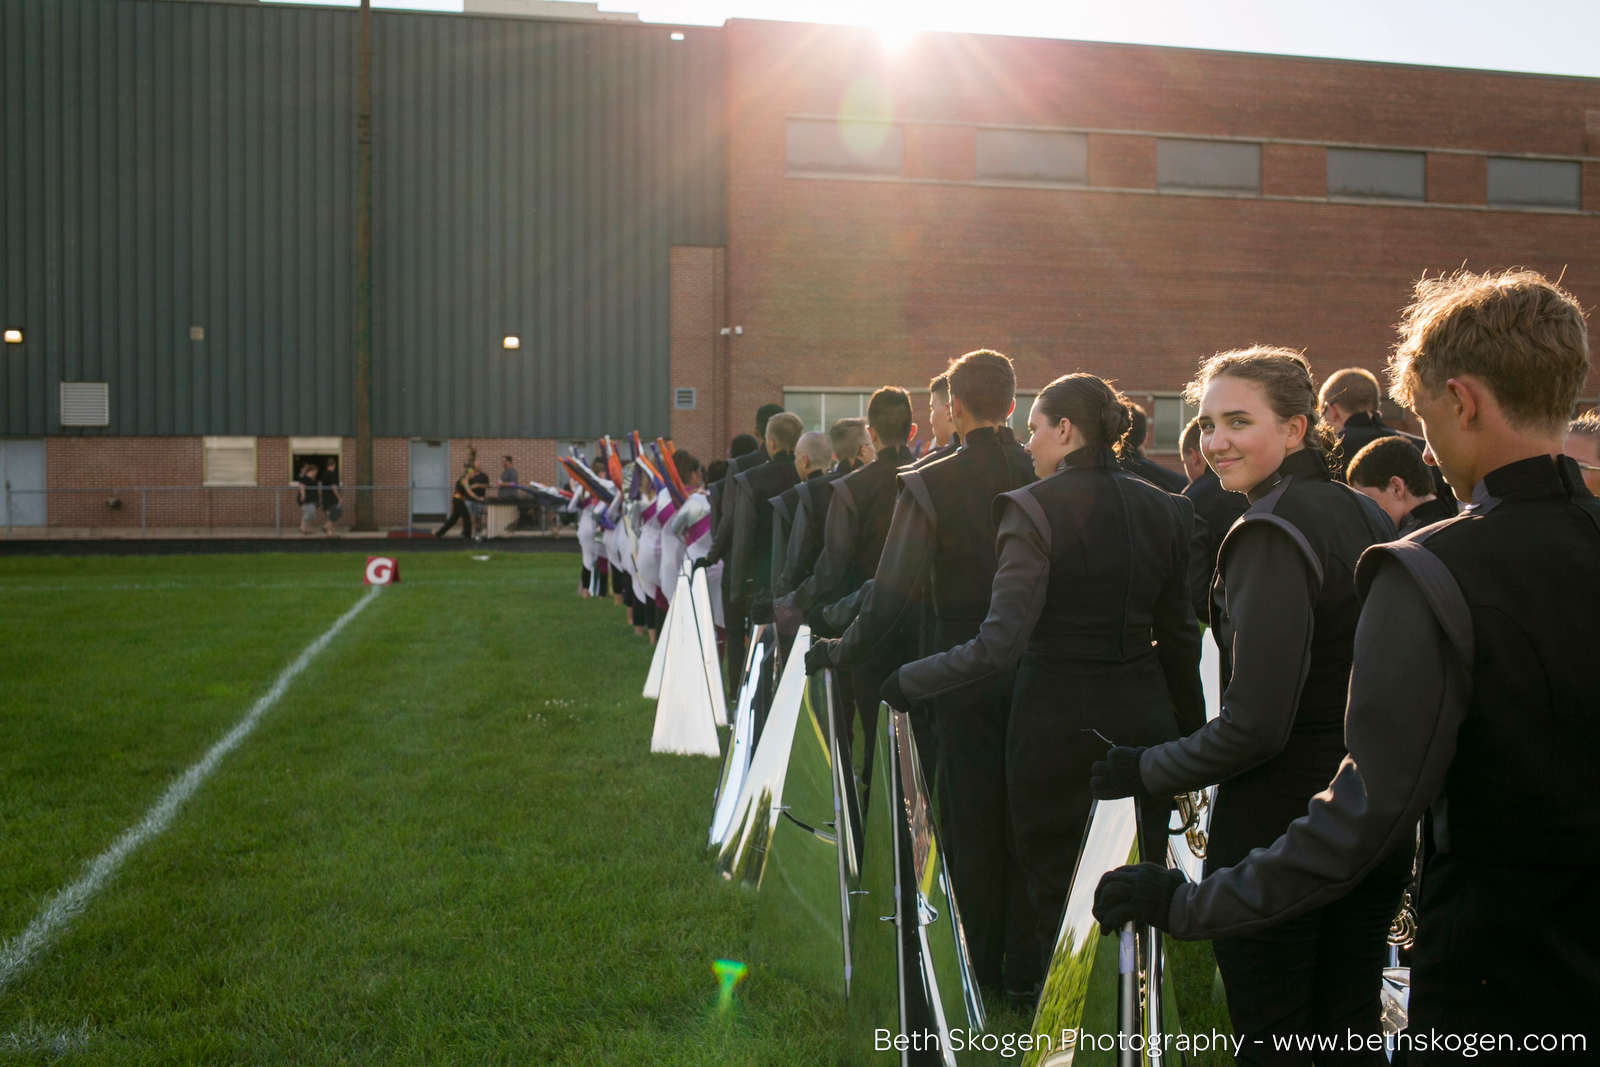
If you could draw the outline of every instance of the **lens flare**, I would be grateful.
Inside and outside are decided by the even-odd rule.
[[[734,987],[748,974],[748,966],[742,962],[720,959],[712,962],[712,970],[720,982],[718,1008],[720,1013],[725,1013],[731,1009]]]

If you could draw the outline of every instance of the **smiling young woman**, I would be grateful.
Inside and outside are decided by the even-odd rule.
[[[1306,360],[1291,350],[1260,347],[1216,355],[1204,363],[1188,397],[1200,407],[1200,449],[1226,489],[1246,494],[1251,505],[1223,539],[1209,612],[1227,678],[1220,716],[1186,738],[1144,750],[1117,747],[1096,770],[1096,795],[1105,798],[1140,791],[1159,797],[1220,783],[1210,834],[1206,872],[1231,867],[1278,838],[1333,776],[1345,754],[1342,727],[1359,603],[1352,574],[1367,547],[1396,537],[1392,524],[1376,503],[1332,479],[1316,415],[1316,392]],[[1236,1033],[1246,1037],[1244,1049],[1271,1048],[1272,1034],[1379,1033],[1379,990],[1387,930],[1411,869],[1411,851],[1399,848],[1345,898],[1255,935],[1221,937],[1214,944]]]

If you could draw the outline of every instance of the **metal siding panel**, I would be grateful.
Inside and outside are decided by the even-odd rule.
[[[348,433],[351,427],[355,12],[138,0],[16,0],[0,11],[3,144],[21,146],[0,165],[5,315],[30,335],[0,375],[0,433],[56,433],[54,386],[60,377],[111,382],[112,427],[71,433]],[[722,242],[721,33],[707,30],[676,44],[659,28],[380,11],[375,16],[374,377],[376,434],[573,436],[667,429],[668,305],[667,249],[672,245]],[[514,353],[499,346],[508,331],[524,339]],[[204,341],[189,341],[191,324],[205,328]]]

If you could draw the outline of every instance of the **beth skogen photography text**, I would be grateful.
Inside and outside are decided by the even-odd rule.
[[[1241,0],[1094,6],[1013,0],[389,0],[4,0],[0,18],[0,1064],[1156,1067],[1593,1063],[1600,1054],[1600,790],[1600,377],[1589,335],[1600,272],[1600,7],[1567,1],[1262,6]]]

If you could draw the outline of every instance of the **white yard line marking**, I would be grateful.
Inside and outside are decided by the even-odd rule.
[[[84,909],[88,901],[138,847],[167,828],[179,810],[230,751],[234,749],[253,731],[262,715],[280,699],[294,681],[343,628],[377,596],[383,587],[374,586],[280,673],[269,690],[259,698],[242,719],[197,762],[175,781],[138,823],[128,829],[113,845],[91,861],[78,879],[49,898],[22,933],[0,945],[0,992],[47,948],[56,933]]]

